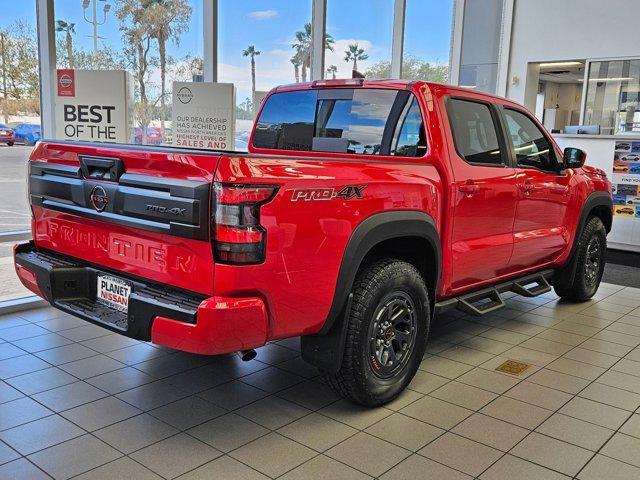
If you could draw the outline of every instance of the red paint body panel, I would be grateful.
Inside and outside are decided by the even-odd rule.
[[[15,267],[16,273],[19,279],[24,286],[31,291],[37,295],[43,298],[45,297],[38,284],[37,279],[35,274],[22,266],[16,264]]]
[[[194,240],[112,224],[33,206],[32,235],[37,246],[94,264],[142,278],[213,296],[213,279],[214,263],[210,242]],[[87,146],[39,143],[31,155],[31,162],[49,162],[74,166],[79,165],[78,155],[89,155],[101,157],[115,157],[122,160],[127,172],[174,179],[211,181],[220,156],[189,152],[183,153],[133,150],[120,146]]]
[[[152,327],[153,342],[191,352],[214,354],[257,347],[273,339],[317,333],[324,326],[334,297],[339,270],[351,235],[364,220],[380,212],[412,210],[425,213],[433,219],[439,234],[442,252],[442,269],[436,297],[442,299],[544,268],[559,266],[567,261],[584,201],[592,191],[611,191],[611,185],[601,172],[587,167],[557,175],[527,169],[484,167],[467,164],[456,152],[444,102],[450,95],[523,108],[503,99],[458,88],[420,82],[365,80],[362,88],[410,89],[420,102],[429,150],[422,158],[257,149],[249,142],[249,154],[186,152],[153,148],[143,150],[117,146],[41,143],[30,160],[78,166],[78,154],[121,158],[128,172],[174,179],[277,186],[277,194],[260,208],[260,223],[266,232],[265,262],[254,265],[215,264],[210,241],[194,240],[111,224],[34,206],[33,234],[37,246],[117,271],[209,296],[199,308],[196,326],[157,316]],[[366,185],[362,198],[307,201],[293,191],[338,189],[350,185]],[[312,88],[310,83],[277,88],[269,93]],[[18,272],[24,284],[35,291],[37,286],[27,272]],[[518,185],[530,181],[537,187],[524,195]]]
[[[261,223],[267,231],[266,260],[263,264],[244,266],[216,265],[214,288],[216,294],[227,297],[260,296],[266,299],[271,315],[270,338],[280,338],[317,332],[325,322],[334,296],[338,273],[347,243],[354,229],[369,216],[388,210],[414,210],[426,212],[434,218],[440,218],[440,203],[442,188],[437,171],[432,164],[425,162],[421,164],[403,163],[396,158],[394,163],[357,160],[320,162],[279,156],[271,158],[239,157],[222,157],[216,176],[216,181],[278,185],[279,191],[275,198],[261,207]],[[292,200],[293,191],[300,188],[339,188],[366,183],[363,199],[316,201]],[[399,183],[403,185],[402,189],[396,188]]]
[[[268,320],[267,311],[263,301],[259,298],[243,298],[239,299],[218,297],[213,297],[203,301],[198,310],[198,321],[196,325],[180,322],[163,317],[156,317],[152,325],[151,336],[153,343],[180,350],[201,354],[220,354],[256,348],[265,344],[267,340],[268,328]]]
[[[136,229],[114,225],[38,207],[33,207],[33,227],[35,244],[39,247],[134,276],[209,295],[213,295],[213,278],[214,264],[210,242],[197,241]]]

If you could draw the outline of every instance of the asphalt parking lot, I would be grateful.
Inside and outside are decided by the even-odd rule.
[[[15,145],[11,147],[0,145],[0,233],[4,232],[29,229],[30,216],[27,204],[25,179],[27,160],[32,147],[21,146]]]

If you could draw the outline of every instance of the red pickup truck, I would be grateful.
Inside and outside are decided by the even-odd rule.
[[[505,305],[501,294],[508,291],[531,297],[553,289],[564,299],[583,302],[595,294],[603,272],[607,233],[612,223],[611,185],[603,171],[584,165],[585,153],[572,147],[562,152],[540,123],[526,110],[511,101],[466,89],[423,82],[354,79],[321,81],[274,88],[264,101],[249,142],[249,153],[192,150],[140,146],[42,141],[31,154],[29,177],[33,241],[15,247],[15,268],[24,285],[59,309],[122,334],[180,350],[202,354],[249,353],[272,340],[301,336],[302,358],[317,366],[337,392],[363,405],[379,405],[394,399],[412,379],[424,354],[430,323],[439,311],[455,307],[471,315],[484,315]]]

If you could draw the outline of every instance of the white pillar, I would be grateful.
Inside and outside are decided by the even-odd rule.
[[[39,61],[40,91],[40,101],[42,132],[42,137],[46,139],[55,139],[55,117],[54,113],[56,80],[56,54],[55,43],[54,12],[54,0],[36,0],[37,33]]]
[[[312,0],[312,42],[311,63],[310,76],[311,80],[318,80],[324,78],[324,40],[326,28],[326,0]]]
[[[203,7],[203,54],[204,82],[218,82],[218,76],[218,0],[204,0]]]
[[[451,44],[449,78],[449,83],[453,85],[459,85],[459,80],[460,66],[461,62],[462,44],[463,28],[465,4],[465,0],[454,0],[452,24]]]
[[[501,28],[498,61],[496,93],[501,96],[507,96],[509,80],[509,65],[512,27],[514,8],[514,0],[504,0],[503,3]],[[536,83],[536,92],[537,90],[537,80]]]
[[[394,11],[392,37],[391,78],[400,78],[402,73],[402,63],[404,39],[405,18],[406,8],[406,0],[394,0]]]

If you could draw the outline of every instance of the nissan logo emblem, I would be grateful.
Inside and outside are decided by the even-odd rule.
[[[191,90],[187,87],[183,87],[178,91],[177,96],[178,100],[183,104],[187,104],[190,103],[194,96]]]
[[[105,190],[102,186],[96,185],[92,190],[90,196],[90,200],[92,205],[97,212],[101,212],[107,207],[109,200],[107,194]]]
[[[69,87],[73,82],[72,78],[67,74],[63,74],[60,78],[59,81],[60,85],[64,87]]]

